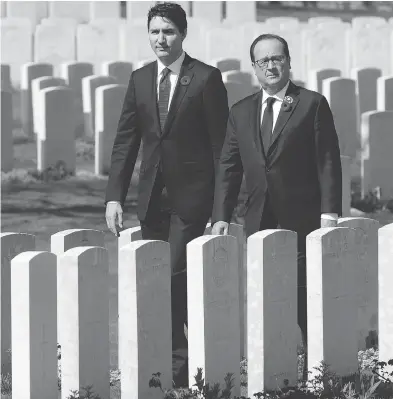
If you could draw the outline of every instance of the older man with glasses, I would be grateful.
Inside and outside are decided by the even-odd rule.
[[[246,201],[245,228],[247,237],[260,230],[281,228],[297,232],[298,240],[298,323],[301,330],[305,351],[307,346],[306,239],[309,233],[321,227],[333,227],[337,225],[337,218],[342,214],[342,176],[339,145],[332,114],[327,101],[323,95],[295,85],[290,79],[291,60],[287,42],[282,37],[271,34],[264,34],[255,39],[250,48],[250,55],[253,67],[261,86],[261,91],[240,101],[231,108],[226,137],[222,151],[216,183],[212,223],[213,227],[212,234],[227,234],[230,220],[236,204],[244,172],[248,197]]]

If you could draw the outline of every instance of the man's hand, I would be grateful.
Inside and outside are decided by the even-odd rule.
[[[116,227],[116,219],[118,220],[118,224],[120,228],[123,228],[123,212],[120,203],[116,202],[116,203],[109,202],[107,203],[106,212],[106,219],[107,225],[110,231],[118,237],[120,236],[120,235]]]
[[[218,221],[213,225],[211,234],[214,235],[228,235],[229,223],[222,221]]]
[[[333,220],[325,218],[321,218],[321,228],[332,227],[337,227],[337,220]]]

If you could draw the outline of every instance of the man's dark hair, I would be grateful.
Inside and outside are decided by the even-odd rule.
[[[255,39],[251,45],[250,50],[250,54],[251,60],[253,63],[255,62],[254,49],[257,43],[263,40],[275,39],[279,41],[283,44],[284,48],[284,53],[288,60],[290,60],[289,49],[288,44],[286,40],[280,36],[273,34],[262,34]]]
[[[159,3],[154,6],[149,10],[148,15],[148,21],[147,25],[149,30],[150,25],[150,21],[155,17],[161,17],[170,20],[178,29],[181,34],[184,34],[187,27],[187,23],[186,14],[182,7],[175,3],[162,2],[164,3]]]

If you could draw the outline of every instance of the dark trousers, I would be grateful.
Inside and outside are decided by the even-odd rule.
[[[306,274],[306,235],[298,233],[298,249],[297,257],[298,275],[298,324],[301,331],[303,344],[305,351],[307,346],[307,297]],[[271,205],[269,196],[267,192],[262,218],[260,225],[260,230],[281,228]]]
[[[186,244],[198,237],[203,235],[210,216],[209,214],[201,215],[196,221],[188,221],[179,217],[173,209],[167,195],[165,186],[161,172],[159,170],[154,186],[146,218],[140,221],[142,238],[148,240],[160,240],[169,242],[171,254],[172,282],[171,296],[172,298],[172,310],[173,348],[186,345],[184,334],[184,324],[187,324],[187,285],[186,262]]]

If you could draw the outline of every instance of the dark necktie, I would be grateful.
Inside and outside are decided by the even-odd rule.
[[[275,100],[276,99],[272,97],[268,97],[266,101],[267,104],[265,109],[261,126],[261,133],[264,151],[266,155],[267,153],[270,145],[272,133],[273,123],[273,109],[272,107]]]
[[[165,68],[162,73],[162,76],[160,80],[159,87],[159,97],[158,104],[160,123],[161,128],[161,132],[163,132],[166,119],[167,118],[169,101],[171,86],[169,75],[171,71],[167,68]]]

